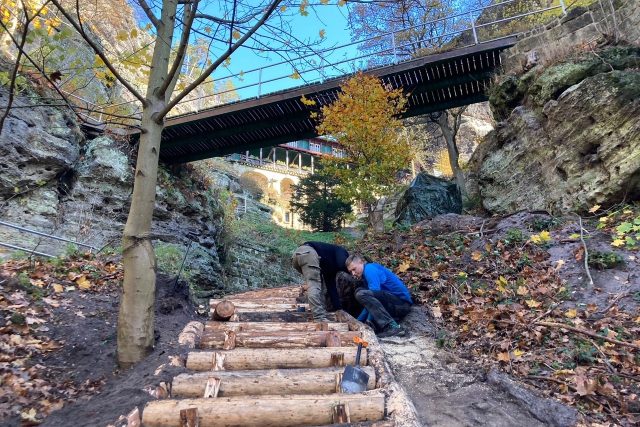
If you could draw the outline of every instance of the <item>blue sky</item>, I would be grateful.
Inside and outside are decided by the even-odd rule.
[[[339,7],[335,3],[327,5],[317,5],[310,9],[307,16],[296,14],[293,18],[292,24],[297,38],[312,41],[320,39],[320,33],[323,29],[325,37],[317,50],[322,50],[350,43],[351,35],[347,27],[347,15],[348,11],[346,7]],[[276,54],[271,54],[268,59],[262,58],[247,48],[240,48],[232,57],[231,63],[228,68],[220,68],[213,75],[214,79],[219,79],[230,74],[245,73],[240,77],[233,78],[234,85],[238,88],[247,85],[255,85],[249,88],[236,90],[244,98],[258,95],[257,83],[259,76],[257,72],[249,73],[247,71],[254,69],[283,62],[284,58]],[[297,86],[322,79],[321,73],[315,72],[301,72],[298,79],[287,77],[294,74],[294,67],[289,64],[268,67],[262,73],[261,80],[264,82],[260,88],[262,94]],[[336,62],[345,58],[356,56],[356,50],[355,46],[351,46],[324,53],[324,62],[317,56],[307,58],[318,66],[322,63]],[[336,69],[332,67],[325,67],[324,72],[326,77],[334,76],[339,73],[352,70],[351,64],[345,64]],[[270,82],[265,81],[280,77],[284,78]]]

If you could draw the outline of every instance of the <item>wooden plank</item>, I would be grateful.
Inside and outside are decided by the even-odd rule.
[[[270,395],[274,393],[303,395],[308,394],[325,394],[336,393],[336,378],[343,373],[345,367],[334,367],[336,368],[313,369],[281,369],[234,371],[201,372],[193,374],[181,374],[175,377],[172,382],[172,398],[196,398],[201,397],[207,392],[207,385],[211,379],[219,380],[218,397],[244,396],[251,395]],[[367,366],[362,368],[370,377],[366,389],[371,390],[375,388],[375,373],[372,367]]]
[[[331,341],[328,343],[334,346],[339,342],[341,346],[346,346],[353,345],[353,338],[362,334],[357,331],[340,332],[326,331],[298,332],[269,332],[268,334],[264,332],[247,332],[218,331],[211,333],[204,333],[199,343],[199,347],[205,349],[218,349],[223,348],[230,349],[236,347],[259,348],[293,348],[316,347],[326,347],[328,339]],[[233,339],[233,346],[229,341]],[[233,338],[229,337],[233,334]]]
[[[162,400],[149,402],[145,407],[142,418],[144,427],[180,427],[180,410],[198,407],[198,416],[201,427],[235,426],[252,427],[280,427],[313,426],[333,423],[334,406],[347,403],[349,410],[349,417],[352,422],[383,420],[385,407],[385,396],[376,390],[362,394],[302,395],[290,395],[272,396],[207,399]]]
[[[354,365],[357,348],[353,345],[348,347],[289,349],[261,349],[258,354],[255,349],[237,348],[231,351],[209,351],[189,352],[187,357],[186,364],[187,369],[199,371],[208,370],[232,370],[292,368],[322,368],[334,366],[343,366],[347,364]],[[364,366],[368,364],[368,351],[363,348],[360,364]]]

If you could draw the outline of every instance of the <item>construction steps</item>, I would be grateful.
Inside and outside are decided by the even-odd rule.
[[[342,394],[339,387],[345,364],[355,364],[356,347],[353,341],[354,337],[361,337],[377,346],[375,336],[346,313],[332,314],[329,323],[312,323],[301,286],[259,290],[231,296],[224,300],[233,304],[233,312],[228,321],[189,322],[180,336],[179,343],[201,349],[189,352],[185,364],[189,372],[175,376],[168,388],[170,398],[153,401],[147,404],[142,414],[142,425],[149,427],[262,426],[393,425],[413,425],[394,421],[388,415],[389,394],[395,401],[407,399],[391,378],[379,349],[363,351],[360,363],[369,375],[368,391],[357,394]],[[213,299],[210,304],[212,317],[223,300]],[[371,351],[375,351],[376,366],[371,366]],[[408,413],[413,410],[409,402]]]

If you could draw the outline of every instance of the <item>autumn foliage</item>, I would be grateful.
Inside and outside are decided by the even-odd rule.
[[[365,205],[370,213],[373,210],[379,198],[396,190],[398,172],[407,167],[412,157],[411,145],[399,136],[401,125],[399,116],[405,109],[406,99],[401,91],[386,88],[377,78],[360,73],[345,82],[341,87],[341,92],[336,101],[330,105],[322,108],[318,132],[322,135],[330,135],[336,138],[347,154],[347,158],[341,159],[332,158],[324,161],[323,165],[328,172],[338,177],[343,184],[337,193],[344,199]]]
[[[421,303],[430,309],[439,330],[436,336],[439,344],[449,348],[487,369],[499,368],[540,390],[544,394],[576,407],[588,422],[612,422],[616,425],[637,425],[640,406],[640,318],[638,314],[620,309],[616,302],[597,305],[574,299],[570,286],[561,279],[558,271],[568,262],[582,269],[585,253],[582,246],[577,246],[572,259],[550,262],[546,246],[559,236],[547,230],[528,236],[526,231],[500,238],[477,229],[445,234],[418,227],[404,233],[388,233],[363,241],[359,249],[376,261],[391,267],[411,289]],[[579,243],[579,237],[562,237]]]

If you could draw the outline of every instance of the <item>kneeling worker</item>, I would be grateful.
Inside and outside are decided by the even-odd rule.
[[[341,271],[347,273],[345,262],[349,254],[346,249],[341,246],[320,242],[306,242],[295,250],[292,259],[293,267],[303,275],[308,285],[308,301],[315,322],[328,322],[327,309],[337,310],[341,308],[339,296],[336,287],[336,274]]]
[[[406,331],[397,323],[408,314],[413,303],[410,293],[398,276],[380,264],[367,262],[362,255],[353,254],[346,259],[346,266],[350,273],[357,278],[361,278],[366,286],[357,289],[355,295],[357,301],[365,308],[357,320],[363,321],[371,320],[377,329],[379,337],[400,336],[405,335]]]

